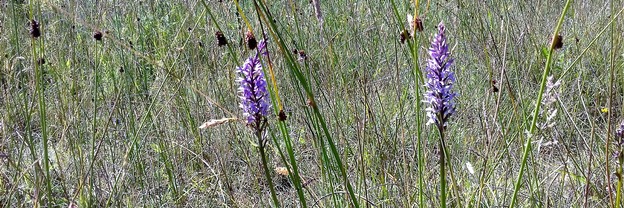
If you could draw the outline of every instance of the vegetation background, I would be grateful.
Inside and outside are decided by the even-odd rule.
[[[608,207],[621,205],[622,169],[622,138],[614,137],[622,119],[624,84],[622,1],[561,1],[420,1],[295,0],[273,1],[256,0],[222,1],[96,1],[50,0],[35,1],[3,0],[0,5],[0,207],[266,207],[273,206],[253,135],[240,119],[202,129],[197,127],[212,119],[241,117],[235,69],[256,51],[247,49],[244,36],[250,28],[257,40],[267,37],[270,59],[262,58],[275,112],[269,118],[268,162],[279,201],[283,207],[338,207],[357,206],[390,207],[435,207],[439,206],[438,134],[434,127],[425,125],[423,74],[429,43],[441,21],[445,23],[456,75],[457,109],[446,132],[450,180],[448,206],[485,207],[508,207],[516,194],[519,207]],[[407,14],[422,20],[423,30],[401,42],[400,35],[404,30],[411,34]],[[552,38],[561,17],[562,48],[553,48]],[[229,44],[218,47],[216,32],[221,31]],[[287,115],[286,121],[278,121],[279,109]],[[523,161],[527,168],[518,179]],[[523,158],[527,141],[531,146]]]

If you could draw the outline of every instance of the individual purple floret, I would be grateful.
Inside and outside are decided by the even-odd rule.
[[[240,106],[243,110],[243,115],[245,118],[248,125],[264,120],[268,114],[271,106],[269,102],[269,94],[267,90],[267,83],[262,68],[259,57],[259,53],[266,55],[266,43],[263,39],[258,45],[256,54],[248,58],[242,67],[237,67],[237,72],[238,76],[237,81],[240,85],[239,89],[238,89],[241,100]]]
[[[441,22],[438,26],[439,31],[438,32],[432,41],[429,51],[430,57],[428,60],[426,68],[427,77],[427,81],[425,85],[427,89],[424,102],[431,104],[426,110],[429,118],[428,124],[434,124],[440,128],[446,127],[448,120],[455,110],[455,104],[453,99],[456,95],[452,90],[453,84],[455,81],[454,73],[450,69],[454,59],[449,58],[450,54],[446,40],[444,24]]]

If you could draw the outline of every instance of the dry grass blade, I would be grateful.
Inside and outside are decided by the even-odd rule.
[[[216,119],[212,119],[202,124],[199,128],[201,129],[205,129],[205,128],[217,126],[228,122],[231,121],[239,119],[237,118],[233,117],[235,118],[228,118]]]

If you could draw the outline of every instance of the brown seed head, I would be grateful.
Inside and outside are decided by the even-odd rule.
[[[30,21],[30,28],[29,32],[30,34],[33,38],[37,38],[41,36],[40,26],[38,22],[39,21],[33,20]]]
[[[252,50],[256,48],[258,43],[252,31],[250,30],[248,30],[245,37],[245,40],[249,49]]]
[[[405,42],[410,36],[407,30],[403,29],[405,30],[401,31],[399,39],[400,39],[401,44],[404,44]]]
[[[283,109],[281,109],[278,115],[278,120],[281,121],[285,121],[287,118],[287,116]]]
[[[414,26],[416,31],[421,32],[425,29],[423,27],[422,20],[418,17],[417,16],[414,20]]]
[[[45,58],[40,58],[37,60],[37,64],[40,65],[42,65],[46,63],[46,62]]]
[[[558,35],[554,37],[553,43],[554,49],[559,49],[563,47],[562,36],[563,35]]]
[[[215,34],[217,40],[217,44],[219,47],[227,45],[227,41],[224,35],[221,31],[217,31]]]
[[[93,38],[98,41],[101,41],[103,36],[102,32],[100,31],[95,31],[93,34]]]
[[[491,80],[491,82],[492,92],[497,93],[499,90],[496,85],[497,81],[496,83],[496,80]]]

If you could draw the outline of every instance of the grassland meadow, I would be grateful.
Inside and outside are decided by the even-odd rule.
[[[203,0],[153,1],[0,0],[0,207],[452,207],[622,207],[624,178],[624,28],[623,0],[496,1],[456,0],[437,1],[407,0]]]

